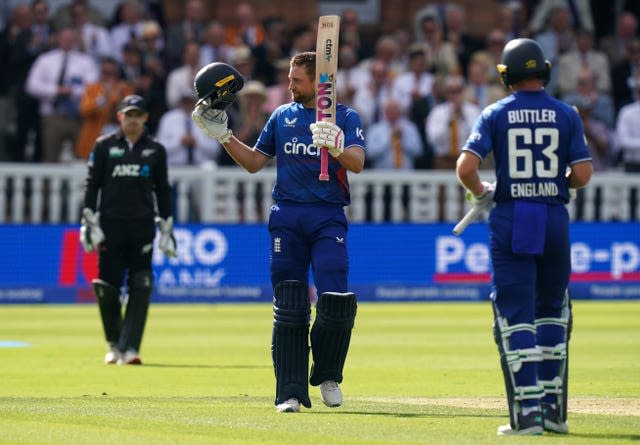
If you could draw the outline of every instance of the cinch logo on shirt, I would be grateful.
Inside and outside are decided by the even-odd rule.
[[[317,147],[313,144],[308,145],[301,142],[298,142],[298,138],[294,138],[289,142],[284,143],[284,153],[292,155],[298,155],[319,156],[319,151]]]

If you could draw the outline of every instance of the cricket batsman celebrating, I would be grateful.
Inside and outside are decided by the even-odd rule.
[[[494,335],[498,348],[506,387],[510,424],[499,428],[498,434],[539,435],[545,430],[567,434],[568,346],[571,328],[571,307],[567,289],[571,270],[568,212],[565,207],[570,198],[570,188],[579,188],[587,185],[592,173],[592,162],[586,144],[582,122],[574,109],[548,95],[543,88],[550,76],[550,66],[537,42],[529,39],[515,39],[506,44],[498,70],[503,83],[514,94],[487,107],[478,119],[457,162],[457,174],[460,181],[467,189],[469,198],[477,208],[489,210],[490,252],[493,268],[491,297],[494,315]],[[479,164],[493,150],[497,182],[495,186],[481,181],[478,174]]]
[[[343,208],[351,202],[346,171],[358,173],[363,169],[365,158],[364,139],[360,117],[354,110],[338,103],[334,122],[316,122],[315,79],[316,52],[304,52],[296,55],[290,61],[289,86],[294,102],[280,106],[273,112],[254,147],[250,147],[237,139],[227,127],[227,117],[224,108],[242,86],[241,76],[230,65],[215,63],[204,67],[196,76],[194,83],[200,99],[192,115],[194,121],[206,135],[220,142],[234,160],[250,173],[257,172],[277,157],[275,185],[272,192],[273,201],[268,226],[271,242],[271,279],[274,293],[273,306],[272,356],[276,380],[275,406],[278,412],[298,412],[301,405],[311,408],[307,385],[320,386],[321,399],[326,406],[337,407],[343,403],[340,385],[356,313],[356,295],[348,290],[347,220]],[[311,308],[308,292],[309,272],[311,268],[319,297],[316,306],[315,322],[309,332]],[[320,162],[320,147],[326,147],[330,155],[328,165],[329,181],[319,180]],[[312,353],[313,363],[309,377],[309,348]]]

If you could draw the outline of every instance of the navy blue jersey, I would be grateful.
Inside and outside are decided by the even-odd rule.
[[[520,91],[487,107],[478,119],[463,149],[473,153],[483,159],[493,150],[497,182],[494,200],[499,203],[516,200],[527,200],[541,202],[548,204],[565,204],[569,202],[569,186],[565,174],[569,165],[591,159],[587,146],[582,123],[577,112],[568,105],[548,95],[545,90],[534,92]]]
[[[276,202],[317,203],[325,203],[343,206],[350,204],[350,195],[346,169],[335,159],[329,155],[329,172],[331,180],[326,182],[318,180],[320,168],[320,149],[312,143],[312,135],[308,125],[316,121],[315,110],[294,102],[280,106],[273,112],[258,139],[255,148],[266,156],[277,157],[277,177],[272,196]],[[360,117],[356,111],[339,103],[336,108],[336,124],[343,130],[345,137],[345,147],[358,146],[365,150],[364,137]]]

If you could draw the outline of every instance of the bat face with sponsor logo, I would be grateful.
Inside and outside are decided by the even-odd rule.
[[[316,121],[327,121],[335,123],[337,95],[336,92],[336,77],[338,62],[338,58],[340,17],[336,15],[327,15],[319,17],[316,47],[316,74],[315,78],[316,86]],[[321,167],[319,180],[324,181],[329,181],[328,166],[328,151],[326,147],[321,147]]]

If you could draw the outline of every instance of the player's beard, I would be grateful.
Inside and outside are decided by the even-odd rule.
[[[304,94],[302,93],[292,91],[292,98],[294,102],[299,103],[305,105],[303,104],[313,103],[315,97],[315,93]]]

